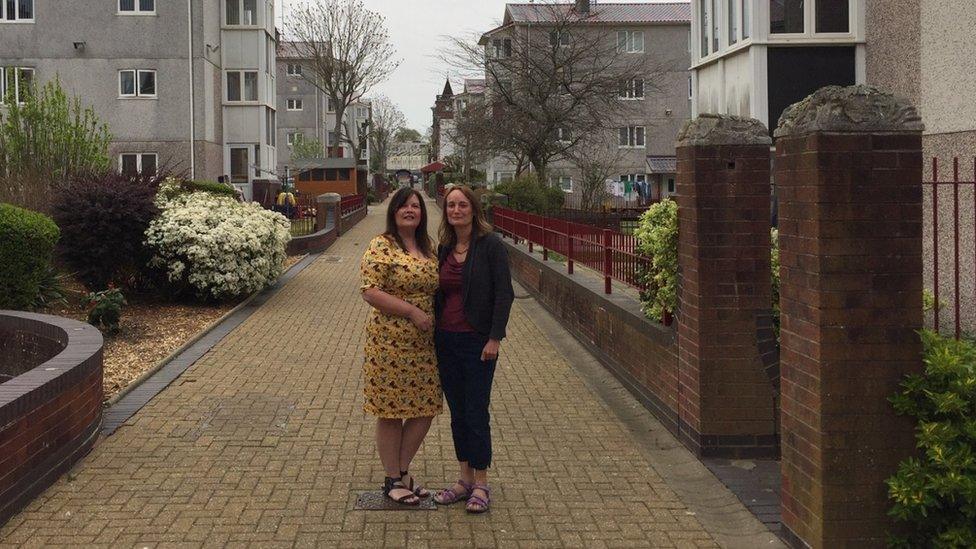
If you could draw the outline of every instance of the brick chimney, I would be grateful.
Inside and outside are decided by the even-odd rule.
[[[590,10],[590,0],[576,0],[575,3],[576,11],[581,14],[589,14]]]

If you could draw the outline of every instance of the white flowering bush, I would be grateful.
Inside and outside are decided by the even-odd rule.
[[[168,280],[178,288],[191,290],[201,298],[223,299],[255,292],[273,283],[281,273],[290,234],[290,222],[281,214],[266,210],[256,203],[241,203],[229,197],[200,192],[178,194],[168,193],[164,188],[156,198],[161,213],[150,225],[146,233],[146,244],[154,253],[149,265],[164,271]]]

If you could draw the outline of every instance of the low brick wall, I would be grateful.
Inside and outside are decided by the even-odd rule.
[[[360,221],[366,217],[368,209],[369,208],[365,206],[349,214],[341,217],[340,221],[338,234],[341,235],[347,232]]]
[[[0,341],[20,341],[28,343],[23,349],[37,349],[39,354],[32,357],[10,350],[0,353],[0,360],[9,366],[14,361],[33,360],[35,367],[0,385],[0,525],[18,510],[51,484],[89,450],[95,441],[101,421],[103,394],[103,340],[100,332],[90,325],[60,317],[14,311],[0,311]]]
[[[567,276],[564,264],[542,261],[506,240],[513,277],[523,286],[616,376],[625,387],[674,434],[680,437],[681,428],[677,414],[679,397],[677,340],[674,329],[648,320],[633,298],[615,294],[607,295],[603,293],[602,279],[579,273]]]
[[[295,255],[321,252],[325,250],[335,242],[338,236],[337,228],[334,224],[325,229],[308,235],[292,238],[287,245],[287,255]]]

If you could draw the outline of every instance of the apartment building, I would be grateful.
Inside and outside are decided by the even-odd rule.
[[[429,148],[427,144],[421,141],[409,141],[405,142],[396,142],[392,144],[390,155],[387,162],[387,170],[391,172],[401,171],[410,172],[418,172],[428,161]]]
[[[544,5],[536,4],[507,4],[501,25],[483,34],[480,43],[485,49],[487,62],[496,57],[512,55],[512,38],[517,33],[548,32],[557,17],[565,20],[567,15],[554,10],[574,11],[583,32],[600,33],[617,46],[616,54],[633,60],[636,56],[647,72],[645,76],[621,85],[619,100],[626,103],[622,119],[613,121],[617,126],[611,135],[601,136],[596,141],[606,142],[607,153],[616,159],[617,172],[612,178],[619,189],[630,191],[640,188],[649,199],[675,192],[675,137],[690,114],[688,68],[690,61],[688,46],[691,11],[688,1],[648,4],[577,1],[571,4]],[[558,159],[549,166],[552,182],[571,194],[579,172],[568,159]],[[485,163],[489,185],[511,179],[516,166],[502,158],[492,158]],[[495,84],[488,79],[486,93],[490,95]],[[564,139],[560,134],[553,139]]]
[[[275,53],[274,0],[189,0],[185,2],[154,0],[14,0],[0,2],[0,82],[0,93],[10,88],[20,95],[31,82],[41,85],[58,78],[68,94],[78,96],[84,106],[92,106],[101,121],[107,123],[112,135],[110,154],[120,170],[128,172],[154,171],[161,165],[197,178],[216,179],[223,176],[250,198],[254,179],[273,179],[276,160],[275,109]]]
[[[314,164],[320,168],[337,169],[347,169],[351,167],[366,174],[370,152],[368,132],[372,122],[372,113],[369,101],[362,101],[351,105],[344,112],[343,131],[356,146],[340,140],[335,131],[336,111],[332,99],[306,79],[303,72],[307,62],[299,53],[293,42],[283,42],[278,49],[278,137],[280,144],[277,170],[282,180],[292,180],[296,174],[296,168],[307,169]],[[329,158],[318,159],[310,164],[309,158],[297,162],[292,156],[295,144],[302,140],[316,140],[330,150]]]
[[[884,2],[865,0],[696,0],[693,4],[692,24],[693,116],[700,112],[727,113],[758,118],[773,131],[784,109],[825,85],[871,84],[910,99],[919,109],[926,127],[924,137],[927,156],[972,156],[976,150],[976,104],[971,99],[976,87],[972,47],[967,53],[958,47],[969,42],[966,35],[976,22],[976,3],[954,3],[951,10],[938,0],[897,0]]]

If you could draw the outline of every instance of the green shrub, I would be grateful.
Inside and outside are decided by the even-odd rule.
[[[91,290],[103,290],[111,284],[132,287],[141,282],[143,273],[150,256],[143,243],[145,231],[159,211],[153,200],[163,178],[155,176],[128,176],[111,171],[75,177],[59,190],[54,203],[54,218],[63,233],[58,252],[75,272],[77,277]]]
[[[118,331],[122,308],[127,303],[122,293],[118,288],[112,288],[97,292],[93,292],[88,295],[88,310],[87,321],[94,326],[103,328],[110,333],[114,333]]]
[[[548,212],[562,209],[565,197],[564,193],[561,189],[542,184],[535,175],[530,173],[513,180],[504,182],[495,186],[495,192],[506,195],[508,207],[516,210],[539,214],[544,214]]]
[[[232,186],[217,182],[204,180],[188,180],[181,183],[182,190],[193,192],[206,192],[217,195],[225,196],[229,196],[233,198],[237,198],[237,190]]]
[[[57,269],[52,265],[48,265],[39,280],[38,292],[30,308],[34,310],[40,310],[50,308],[56,305],[68,305],[67,292],[64,284],[70,275],[59,273]]]
[[[42,282],[47,275],[54,247],[60,235],[59,229],[51,219],[44,215],[8,204],[0,204],[0,309],[26,309],[32,307],[37,301]]]
[[[642,274],[647,288],[641,292],[642,309],[648,317],[664,322],[665,314],[672,314],[677,304],[678,238],[678,207],[676,202],[670,199],[665,199],[650,207],[641,217],[637,228],[634,233],[637,240],[637,252],[651,258],[653,264]]]
[[[924,349],[925,373],[908,375],[902,384],[902,391],[890,399],[897,413],[917,417],[916,437],[920,455],[903,461],[897,473],[887,480],[889,497],[893,503],[890,514],[908,527],[909,533],[904,537],[892,536],[888,543],[895,547],[976,547],[976,346],[970,341],[960,341],[926,330],[921,333]]]

